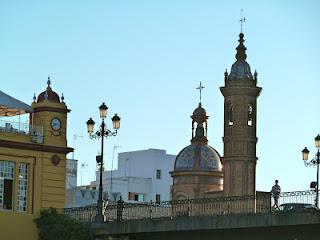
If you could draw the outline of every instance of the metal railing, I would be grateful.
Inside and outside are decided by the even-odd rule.
[[[279,202],[279,206],[282,204],[293,203],[310,204],[314,205],[315,204],[316,192],[313,190],[306,190],[304,191],[285,192],[284,192],[280,194]],[[272,205],[273,207],[274,202],[273,197],[271,200]]]
[[[270,193],[264,192],[253,196],[219,197],[214,198],[194,199],[171,201],[163,201],[158,203],[154,202],[134,203],[124,203],[120,205],[115,202],[106,203],[104,207],[103,213],[105,221],[122,221],[138,219],[150,219],[152,220],[165,218],[170,219],[181,217],[206,216],[210,216],[234,214],[249,213],[255,214],[260,213],[267,213],[272,211],[273,200]],[[295,192],[287,192],[281,193],[279,200],[279,205],[285,203],[296,203],[313,204],[315,197],[315,191],[297,191]],[[83,222],[94,222],[97,211],[96,206],[90,206],[86,207],[70,208],[63,209],[65,213]]]
[[[97,213],[97,207],[96,205],[92,205],[92,206],[81,207],[69,208],[65,208],[63,212],[73,218],[77,219],[82,222],[89,223],[93,222],[95,221],[95,217]]]
[[[13,133],[24,135],[28,135],[32,136],[32,139],[34,142],[41,143],[43,142],[43,127],[41,126],[30,125],[27,123],[16,122],[0,120],[0,132]]]

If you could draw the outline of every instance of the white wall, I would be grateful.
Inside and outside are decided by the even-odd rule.
[[[128,201],[128,192],[145,193],[145,201],[156,201],[156,194],[160,194],[161,198],[161,201],[170,200],[170,187],[172,184],[172,180],[169,172],[173,170],[174,161],[176,156],[167,154],[165,150],[152,149],[119,153],[118,158],[118,168],[112,172],[112,192],[120,192],[124,200]],[[103,175],[104,189],[110,191],[111,171],[106,171]],[[156,170],[161,169],[161,179],[156,179]],[[97,179],[99,179],[99,172],[96,173]]]
[[[66,170],[66,188],[68,189],[73,188],[77,186],[77,172],[78,160],[72,159],[67,159]]]

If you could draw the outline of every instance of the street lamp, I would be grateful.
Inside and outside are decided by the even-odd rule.
[[[103,205],[102,197],[103,189],[102,181],[103,165],[103,156],[104,142],[104,138],[107,137],[115,136],[117,135],[117,131],[120,127],[120,118],[116,113],[112,118],[114,132],[106,128],[105,120],[107,113],[108,107],[104,104],[106,103],[102,103],[102,104],[99,108],[100,113],[100,117],[102,120],[102,122],[99,128],[99,130],[94,133],[94,125],[95,123],[91,117],[86,123],[87,125],[87,130],[89,134],[90,139],[97,139],[101,138],[101,155],[96,158],[97,163],[100,165],[100,172],[99,193],[97,205],[97,212],[96,221],[99,222],[103,222],[104,218],[102,213]]]
[[[315,205],[318,209],[319,205],[318,201],[319,199],[318,193],[319,187],[319,173],[320,155],[320,135],[318,134],[315,138],[315,145],[317,149],[317,153],[315,154],[315,158],[312,159],[308,161],[308,155],[310,151],[305,147],[302,151],[302,158],[304,161],[305,166],[317,166],[317,170],[316,189],[316,194]]]

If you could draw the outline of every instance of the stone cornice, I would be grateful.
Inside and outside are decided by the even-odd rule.
[[[34,112],[36,113],[37,112],[41,112],[46,111],[53,112],[64,113],[68,113],[72,110],[70,110],[66,108],[62,108],[48,107],[44,107],[46,106],[42,107],[34,108]]]
[[[45,152],[57,153],[66,154],[72,152],[73,152],[73,148],[67,147],[60,147],[44,145],[39,144],[27,143],[17,142],[2,140],[0,140],[0,147],[14,148],[17,149],[29,150]]]
[[[174,171],[170,172],[170,173],[172,177],[175,176],[218,176],[222,177],[223,176],[223,172],[221,171],[203,171],[205,170],[199,171],[192,171],[184,170],[180,170],[178,171]]]
[[[258,97],[260,94],[262,89],[261,87],[251,86],[223,86],[225,87],[220,87],[220,91],[221,91],[224,97],[229,96],[234,96],[238,95],[243,96],[247,96]]]

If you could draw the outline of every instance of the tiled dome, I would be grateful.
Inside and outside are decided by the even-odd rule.
[[[183,149],[176,158],[174,167],[174,171],[186,171],[190,170],[192,171],[196,170],[197,171],[201,170],[208,171],[221,171],[222,167],[220,160],[220,156],[218,152],[212,147],[208,145],[204,145],[202,144],[198,145],[192,144]]]

